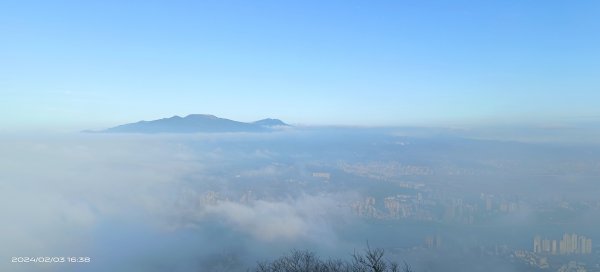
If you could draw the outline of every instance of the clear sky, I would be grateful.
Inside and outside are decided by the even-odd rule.
[[[100,128],[128,122],[196,113],[207,113],[243,121],[271,117],[298,124],[390,125],[437,125],[486,122],[541,122],[600,117],[600,1],[350,1],[264,1],[121,1],[0,1],[0,125],[3,130],[41,128]]]

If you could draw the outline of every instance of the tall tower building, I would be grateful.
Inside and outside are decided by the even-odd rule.
[[[577,234],[573,234],[575,233],[571,234],[571,242],[570,253],[575,253],[577,252],[578,244],[578,238]]]
[[[536,253],[541,253],[542,246],[541,237],[538,235],[537,234],[534,238],[533,243],[533,252]]]
[[[563,236],[563,239],[559,241],[559,254],[562,255],[567,254],[567,245],[566,238],[565,240]]]
[[[576,252],[576,253],[581,254],[585,254],[586,252],[586,237],[582,236],[579,236],[578,241],[578,246]]]
[[[551,252],[551,241],[548,239],[543,239],[542,242],[542,252],[547,253]]]

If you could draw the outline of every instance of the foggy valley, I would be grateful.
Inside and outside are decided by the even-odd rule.
[[[303,0],[299,1],[121,0],[0,1],[0,272],[600,272],[600,34],[600,1],[511,1]]]
[[[418,129],[386,128],[296,127],[265,133],[135,134],[61,134],[37,136],[5,136],[1,142],[2,213],[12,218],[2,224],[2,248],[1,255],[39,256],[85,254],[94,258],[84,271],[245,271],[256,266],[257,262],[272,260],[295,249],[312,251],[321,256],[348,260],[353,252],[371,247],[384,249],[389,259],[408,263],[416,271],[539,271],[584,266],[589,272],[600,269],[595,242],[599,235],[597,227],[600,213],[599,189],[596,184],[600,171],[600,155],[597,144],[541,143],[476,139]],[[81,267],[65,265],[3,263],[3,270],[20,271],[82,271]],[[581,238],[571,245],[571,235]]]

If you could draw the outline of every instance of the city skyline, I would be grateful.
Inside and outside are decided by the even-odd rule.
[[[551,240],[547,238],[542,238],[538,235],[535,236],[533,242],[533,253],[543,253],[555,255],[582,254],[592,254],[592,239],[574,233],[570,234],[564,233],[562,240]]]

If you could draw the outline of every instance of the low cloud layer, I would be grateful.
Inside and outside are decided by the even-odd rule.
[[[0,180],[0,210],[4,221],[0,228],[0,255],[5,259],[15,256],[89,256],[97,259],[83,270],[63,264],[15,264],[3,262],[0,266],[2,271],[121,271],[129,271],[136,263],[146,271],[165,271],[163,265],[167,265],[171,271],[188,271],[206,265],[197,262],[215,262],[211,257],[243,252],[244,257],[236,255],[241,266],[251,264],[256,260],[285,249],[296,244],[314,243],[318,244],[335,243],[335,234],[331,227],[332,220],[341,213],[337,203],[341,195],[304,195],[279,199],[252,199],[242,202],[203,189],[202,182],[218,179],[205,173],[207,168],[215,166],[221,156],[216,152],[192,150],[184,141],[167,137],[87,136],[72,137],[4,139],[0,144]],[[253,172],[258,176],[275,174],[270,167]],[[246,156],[268,156],[268,151],[257,151]],[[109,248],[129,247],[129,253],[113,250]],[[122,258],[126,254],[138,261],[125,262]],[[245,252],[250,245],[257,248],[252,254]],[[282,247],[267,247],[276,242]],[[189,241],[177,244],[178,238]],[[155,256],[165,254],[162,259]],[[212,194],[213,199],[206,199]]]
[[[90,256],[93,261],[88,264],[26,264],[0,263],[0,271],[244,271],[260,260],[272,259],[294,248],[311,250],[323,256],[347,259],[353,251],[367,245],[387,248],[392,259],[408,262],[420,272],[454,266],[458,269],[464,256],[480,252],[482,248],[511,242],[511,249],[529,249],[532,235],[560,235],[564,232],[584,233],[595,239],[598,212],[593,205],[597,198],[597,147],[579,148],[445,138],[407,138],[360,130],[347,132],[325,131],[292,131],[261,135],[241,134],[206,135],[109,135],[89,134],[77,135],[3,136],[0,140],[0,245],[0,258],[9,260],[14,256]],[[503,215],[483,212],[480,225],[455,225],[457,221],[443,221],[446,213],[457,211],[453,205],[459,203],[466,215],[481,205],[481,192],[503,198],[503,194],[516,194],[515,203],[526,202],[518,212]],[[423,198],[424,216],[433,216],[433,220],[389,217],[384,198],[402,199],[412,192],[404,184],[425,184],[419,191]],[[376,171],[401,171],[391,180],[369,177],[370,172],[356,167],[350,170],[339,166],[373,166]],[[414,175],[395,165],[431,166],[440,175]],[[481,258],[474,269],[492,264],[506,271],[520,271],[515,268],[501,265],[503,257]],[[425,236],[438,235],[445,241],[438,251],[423,247]],[[460,174],[443,176],[446,169],[483,169],[487,175]],[[548,214],[536,207],[554,200],[558,214]],[[370,213],[357,216],[353,205],[367,201]],[[571,227],[550,224],[549,215],[568,219]],[[568,199],[573,196],[590,209],[584,210],[559,199]]]

